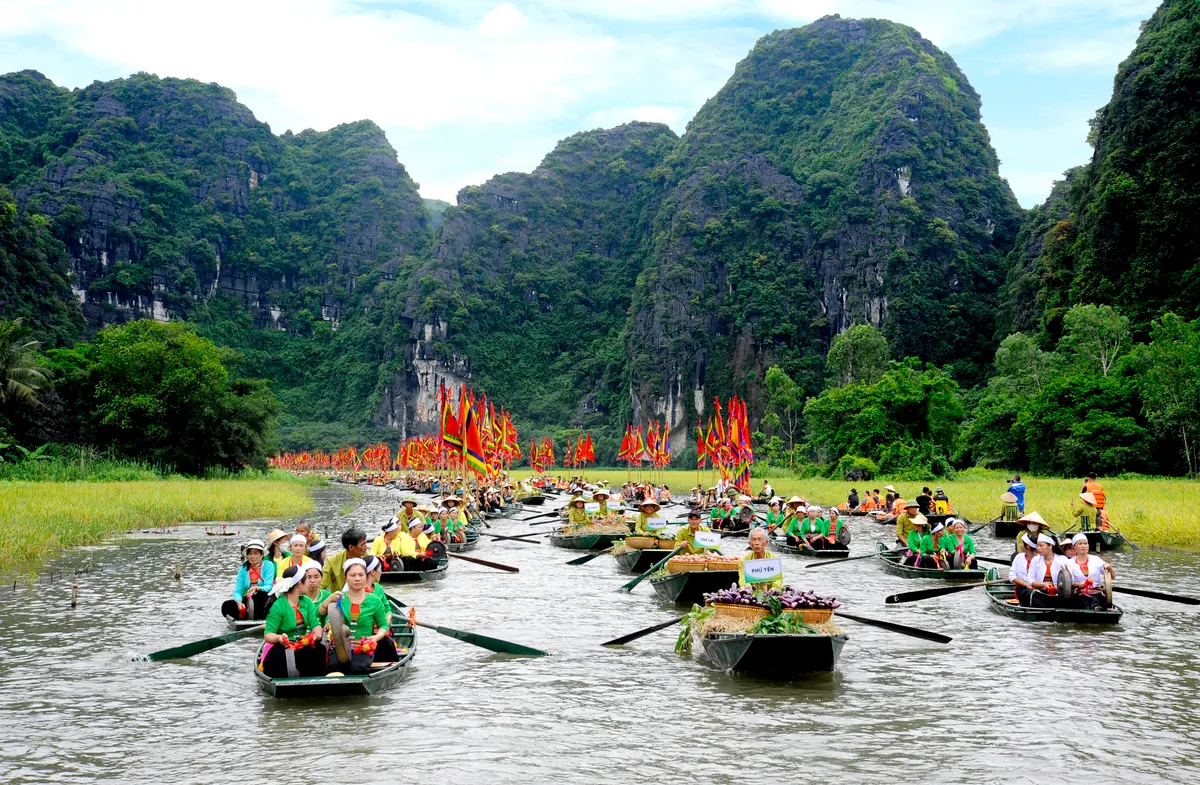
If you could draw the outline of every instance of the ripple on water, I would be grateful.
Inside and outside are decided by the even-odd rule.
[[[446,581],[388,590],[416,607],[423,620],[515,640],[552,652],[543,659],[502,658],[422,629],[416,665],[403,685],[381,696],[337,702],[269,700],[255,693],[250,664],[256,644],[250,639],[209,652],[184,665],[132,662],[130,656],[225,632],[216,610],[233,580],[238,543],[252,528],[241,523],[242,538],[140,536],[64,557],[54,568],[67,573],[89,561],[93,571],[45,585],[0,588],[0,782],[211,782],[245,780],[248,762],[274,753],[290,768],[300,754],[309,782],[432,777],[443,783],[642,781],[732,783],[755,779],[869,782],[1182,782],[1196,779],[1200,615],[1183,607],[1123,595],[1126,616],[1118,630],[1052,629],[995,616],[977,590],[913,605],[884,607],[885,595],[930,584],[885,575],[870,559],[808,571],[800,559],[784,558],[789,583],[838,595],[853,612],[954,635],[946,648],[845,621],[850,638],[837,671],[783,686],[719,673],[699,657],[673,654],[674,630],[653,634],[619,650],[603,649],[599,642],[664,620],[677,611],[658,602],[645,582],[630,595],[615,591],[626,580],[604,556],[580,567],[563,564],[573,555],[545,544],[532,546],[485,539],[480,555],[522,569],[514,576],[456,560]],[[1168,591],[1188,592],[1197,559],[1145,552],[1112,556],[1123,580]],[[338,491],[322,491],[315,519],[332,544],[350,520],[375,533],[399,496],[373,491],[351,516],[338,518]],[[497,534],[545,530],[515,521],[494,521]],[[880,527],[855,523],[863,549]],[[70,584],[79,584],[79,608],[68,609]],[[999,556],[1008,545],[984,539],[981,545]]]

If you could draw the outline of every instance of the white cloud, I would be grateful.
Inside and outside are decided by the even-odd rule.
[[[515,6],[506,2],[497,6],[482,19],[479,26],[480,32],[489,37],[504,37],[509,36],[527,25],[527,20]]]

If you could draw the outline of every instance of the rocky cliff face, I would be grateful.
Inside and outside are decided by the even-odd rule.
[[[662,206],[652,268],[641,278],[627,348],[634,361],[631,389],[635,412],[666,415],[674,428],[693,421],[714,394],[743,393],[754,403],[763,366],[777,363],[813,388],[820,382],[819,358],[833,336],[859,321],[883,328],[897,353],[957,366],[960,377],[977,378],[990,353],[995,291],[1021,213],[1004,181],[979,116],[979,98],[951,59],[910,28],[883,21],[828,17],[803,28],[773,33],[760,41],[721,91],[700,110],[669,160],[676,184]]]
[[[218,294],[233,297],[255,311],[258,325],[278,329],[317,319],[336,325],[360,274],[393,275],[405,256],[421,249],[427,242],[427,214],[413,185],[379,128],[369,121],[278,138],[226,89],[189,80],[166,79],[140,74],[68,93],[58,90],[55,106],[25,124],[39,149],[27,168],[8,178],[23,208],[53,218],[69,250],[76,294],[92,327],[141,317],[184,318],[201,302]],[[26,75],[9,75],[0,82],[0,91],[10,95],[30,82]]]

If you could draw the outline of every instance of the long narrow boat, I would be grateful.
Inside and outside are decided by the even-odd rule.
[[[737,633],[711,633],[700,639],[705,653],[715,665],[728,673],[735,673],[779,679],[794,679],[809,673],[833,671],[848,635],[844,634],[829,635],[821,634],[756,635]]]
[[[633,550],[627,551],[614,557],[619,569],[625,573],[634,574],[641,574],[656,564],[672,552],[666,549],[650,548],[652,549]]]
[[[226,622],[230,630],[238,631],[256,626],[263,625],[265,621],[264,619],[250,620],[237,620],[225,615]]]
[[[529,505],[540,506],[545,502],[546,497],[543,493],[542,493],[517,498],[518,502],[524,505]]]
[[[698,571],[671,573],[657,577],[652,577],[648,580],[658,596],[667,601],[686,606],[702,602],[704,594],[711,593],[737,583],[738,573],[734,570]]]
[[[995,519],[989,522],[989,526],[992,533],[995,537],[1002,539],[1014,539],[1025,529],[1025,525],[1018,522],[998,519]]]
[[[449,562],[448,555],[439,560],[437,568],[430,570],[414,570],[410,571],[396,570],[386,570],[381,573],[380,582],[385,583],[405,583],[426,582],[443,579],[446,575]]]
[[[884,544],[876,542],[876,554],[886,571],[907,578],[927,578],[950,581],[965,581],[982,580],[986,572],[982,569],[948,569],[942,570],[931,568],[917,568],[900,563],[902,554],[889,552]]]
[[[257,687],[268,696],[278,698],[330,698],[374,695],[394,685],[405,677],[416,652],[416,630],[403,621],[393,619],[392,632],[400,656],[398,661],[373,669],[370,674],[360,675],[306,677],[272,679],[256,667],[262,656],[261,646],[253,667]]]
[[[452,542],[446,543],[447,552],[458,553],[468,552],[475,549],[479,545],[480,536],[478,530],[474,527],[468,527],[465,531],[465,542]]]
[[[1112,531],[1089,530],[1084,533],[1088,540],[1090,552],[1099,552],[1121,550],[1129,547],[1129,542],[1122,534]]]
[[[777,541],[771,541],[769,548],[778,552],[796,555],[803,557],[823,559],[832,559],[847,558],[850,552],[848,548],[842,549],[817,549],[809,548],[807,549],[790,545],[785,542]]]
[[[547,537],[550,544],[560,547],[573,550],[603,550],[611,546],[616,542],[626,537],[627,533],[587,533],[565,534],[556,531]]]
[[[1091,610],[1060,608],[1036,608],[1019,605],[1014,597],[1011,586],[1006,583],[997,583],[985,587],[991,608],[1000,614],[1028,622],[1053,622],[1074,624],[1111,625],[1118,624],[1123,614],[1122,610],[1116,606],[1103,610]],[[987,580],[992,581],[1001,581],[1005,575],[996,567],[987,571]]]

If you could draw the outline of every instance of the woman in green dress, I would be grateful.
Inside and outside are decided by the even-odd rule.
[[[768,510],[765,516],[765,521],[768,532],[774,532],[783,522],[785,518],[784,514],[780,509],[780,500],[776,497],[770,500],[768,504]]]
[[[263,658],[259,666],[263,673],[272,678],[289,678],[324,675],[326,655],[322,629],[319,623],[316,606],[304,591],[308,570],[289,565],[284,571],[282,577],[276,580],[271,592],[276,598],[269,610],[265,621]]]
[[[330,616],[331,636],[328,667],[346,674],[369,674],[373,662],[388,662],[397,660],[396,648],[390,637],[388,603],[368,588],[367,563],[361,558],[346,559],[344,566],[346,584],[342,590],[334,592],[329,599],[328,612]],[[332,617],[336,608],[341,623],[336,623]],[[342,639],[338,641],[339,625],[343,628]],[[340,660],[343,654],[348,658],[344,661]]]

